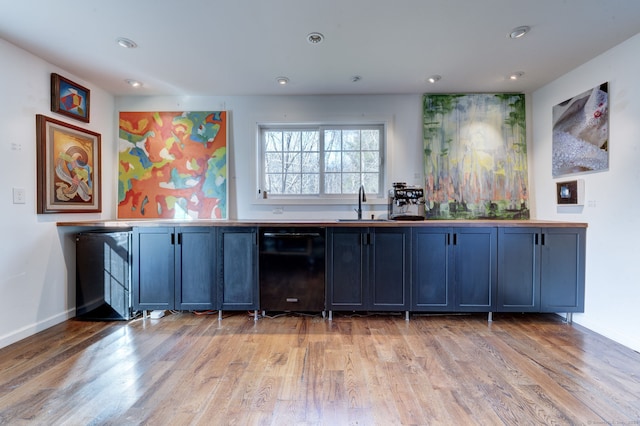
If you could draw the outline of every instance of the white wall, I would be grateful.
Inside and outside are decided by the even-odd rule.
[[[586,289],[585,314],[574,314],[574,321],[636,350],[640,350],[640,308],[640,250],[637,245],[640,234],[640,82],[640,35],[637,35],[532,94],[532,107],[533,139],[528,145],[535,197],[535,216],[539,219],[588,222],[586,261]],[[551,107],[604,82],[609,82],[610,136],[609,140],[610,162],[608,171],[553,179],[551,172],[551,152],[552,146],[551,127]],[[584,179],[586,205],[582,208],[558,208],[554,202],[555,183],[574,178]]]
[[[389,165],[386,188],[391,188],[391,182],[401,181],[422,186],[423,179],[422,156],[421,95],[344,96],[247,96],[225,97],[122,97],[116,99],[116,115],[121,111],[176,111],[229,110],[229,181],[230,187],[229,218],[234,219],[303,219],[354,218],[357,201],[354,196],[353,203],[329,206],[309,205],[298,206],[280,203],[266,204],[257,198],[256,159],[256,141],[257,123],[273,122],[278,123],[299,123],[324,121],[336,123],[355,122],[385,122],[387,126],[387,161]],[[370,197],[363,209],[364,216],[387,214],[387,199],[375,200]],[[282,210],[282,214],[273,214],[274,210]]]
[[[62,254],[73,242],[71,236],[59,231],[55,221],[109,218],[115,214],[114,202],[115,190],[112,175],[112,165],[115,161],[114,132],[114,100],[112,96],[96,87],[0,39],[0,127],[3,133],[0,139],[0,168],[2,175],[0,186],[0,222],[2,226],[3,241],[0,248],[0,348],[75,315],[75,279],[73,275],[75,264],[73,257]],[[36,114],[43,114],[102,134],[104,175],[102,214],[74,214],[36,215]],[[55,72],[67,77],[91,90],[91,122],[87,124],[50,112],[50,72]],[[13,187],[26,189],[26,204],[12,204],[12,191]]]

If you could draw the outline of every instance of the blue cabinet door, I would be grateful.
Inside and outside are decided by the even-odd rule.
[[[585,264],[585,250],[586,228],[545,228],[542,235],[541,248],[541,312],[584,312]]]
[[[451,229],[446,227],[441,228],[414,228],[412,232],[412,273],[411,310],[417,312],[440,311],[454,311],[454,292],[451,274],[453,258],[451,240],[452,236]]]
[[[410,309],[410,259],[411,235],[410,228],[387,228],[379,227],[369,229],[368,245],[370,261],[369,285],[370,297],[370,309],[380,311],[406,311]]]
[[[175,293],[174,289],[175,277],[174,247],[175,241],[174,229],[170,227],[135,227],[133,234],[133,306],[134,310],[161,310],[174,309]]]
[[[218,293],[220,309],[225,310],[259,310],[259,299],[257,229],[256,227],[223,227],[218,230]]]
[[[175,230],[177,240],[175,246],[176,250],[175,259],[176,280],[175,291],[175,309],[182,310],[218,310],[217,301],[216,272],[216,227],[180,227]]]
[[[498,234],[498,275],[497,312],[538,312],[540,308],[540,256],[541,228],[501,227]]]
[[[454,249],[454,266],[455,306],[457,311],[466,312],[491,312],[496,310],[497,271],[497,229],[490,227],[454,227],[452,242]]]
[[[368,292],[365,287],[368,277],[368,257],[365,250],[368,233],[367,228],[335,228],[329,229],[327,241],[327,276],[326,301],[328,310],[367,310],[369,305]]]

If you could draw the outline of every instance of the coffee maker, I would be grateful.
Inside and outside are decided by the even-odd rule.
[[[405,182],[394,182],[393,189],[389,190],[389,200],[388,209],[389,219],[396,220],[426,220],[424,192],[422,188],[415,186],[407,186]]]

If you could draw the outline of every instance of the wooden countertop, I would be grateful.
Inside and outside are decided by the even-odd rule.
[[[379,220],[340,220],[334,219],[320,220],[192,220],[155,219],[151,220],[106,220],[57,222],[57,226],[62,227],[125,228],[144,226],[267,226],[274,227],[297,226],[342,227],[367,227],[371,226],[382,227],[449,227],[453,226],[462,227],[545,227],[549,228],[576,227],[586,228],[589,224],[581,222],[572,222],[537,220],[435,220],[413,221]]]

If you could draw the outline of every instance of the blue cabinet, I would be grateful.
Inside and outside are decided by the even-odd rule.
[[[175,295],[175,310],[214,310],[218,308],[216,285],[216,270],[217,248],[215,243],[216,229],[212,227],[183,227],[177,229],[177,238],[175,262],[176,278]]]
[[[583,312],[585,277],[585,227],[478,226],[446,226],[413,226],[331,227],[327,229],[326,248],[326,290],[324,304],[328,310],[357,311],[472,312]],[[132,289],[134,310],[174,309],[180,310],[260,310],[258,231],[257,226],[193,226],[171,227],[142,226],[134,228],[132,242]]]
[[[352,310],[356,311],[368,309],[367,284],[368,273],[367,269],[368,261],[366,240],[368,233],[368,228],[352,227],[354,228],[337,228],[329,229],[327,237],[327,271],[326,304],[328,310]]]
[[[410,228],[373,227],[367,228],[356,227],[350,228],[329,228],[327,239],[327,289],[326,302],[328,310],[343,310],[364,311],[368,310],[385,311],[407,311],[410,305],[409,296],[410,264]]]
[[[416,312],[435,311],[454,311],[454,297],[452,273],[453,267],[453,258],[451,242],[452,229],[448,228],[414,228],[412,238],[412,279],[411,310]]]
[[[412,246],[412,310],[418,312],[440,311],[449,312],[493,312],[496,306],[497,256],[497,229],[492,227],[445,227],[423,228],[417,227],[413,229]]]
[[[368,250],[369,248],[369,268],[370,274],[369,279],[370,309],[378,311],[408,311],[410,306],[410,246],[411,240],[410,228],[370,228]]]
[[[221,227],[218,231],[218,294],[221,310],[259,310],[258,252],[257,237],[257,227]]]
[[[498,258],[499,262],[498,275],[498,305],[497,310],[501,312],[538,312],[540,308],[540,252],[541,228],[509,228],[499,228],[498,241]]]
[[[541,247],[540,266],[540,312],[584,312],[585,268],[586,230],[582,228],[543,228],[540,240]]]
[[[137,310],[203,310],[216,309],[217,303],[215,266],[216,262],[215,227],[135,227],[133,235],[133,307]]]
[[[530,228],[500,228],[498,241],[499,251],[498,300],[498,312],[584,312],[584,296],[585,244],[586,230],[582,228]]]

